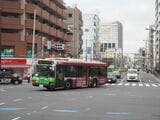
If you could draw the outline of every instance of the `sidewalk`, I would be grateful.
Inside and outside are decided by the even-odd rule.
[[[158,74],[151,74],[156,80],[160,81],[160,74],[156,73]]]

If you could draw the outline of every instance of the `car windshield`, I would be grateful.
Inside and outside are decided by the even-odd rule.
[[[128,74],[137,74],[137,71],[131,70],[132,71],[128,71]]]

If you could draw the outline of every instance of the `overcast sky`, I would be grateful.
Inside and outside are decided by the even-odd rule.
[[[155,0],[64,0],[67,6],[72,6],[73,4],[77,4],[77,8],[78,8],[84,13],[91,13],[95,11],[99,11],[99,16],[101,20],[101,22],[107,22],[120,21],[123,25],[123,37],[124,53],[133,53],[137,52],[139,48],[145,45],[144,41],[143,40],[147,39],[148,33],[149,32],[144,29],[147,28],[150,24],[154,24],[155,19],[154,15],[155,17],[154,9],[155,11]]]

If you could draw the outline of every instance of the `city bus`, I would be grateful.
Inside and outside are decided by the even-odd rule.
[[[32,79],[32,84],[33,86],[44,87],[48,89],[48,90],[63,89],[81,88],[88,87],[95,87],[106,84],[107,82],[107,69],[108,65],[106,63],[94,61],[86,61],[78,59],[68,59],[70,58],[58,59],[47,58],[45,59],[41,59],[37,60],[36,64],[34,68],[34,73]]]

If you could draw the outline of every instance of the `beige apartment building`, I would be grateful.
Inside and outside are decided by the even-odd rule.
[[[81,55],[83,51],[82,48],[82,43],[83,45],[82,36],[83,35],[82,28],[83,24],[82,17],[82,12],[76,7],[67,7],[67,11],[66,9],[67,15],[67,20],[65,21],[68,27],[69,33],[68,31],[68,35],[72,36],[72,40],[67,42],[68,45],[70,49],[70,52],[68,53],[71,57],[78,58],[80,57],[80,53]]]

